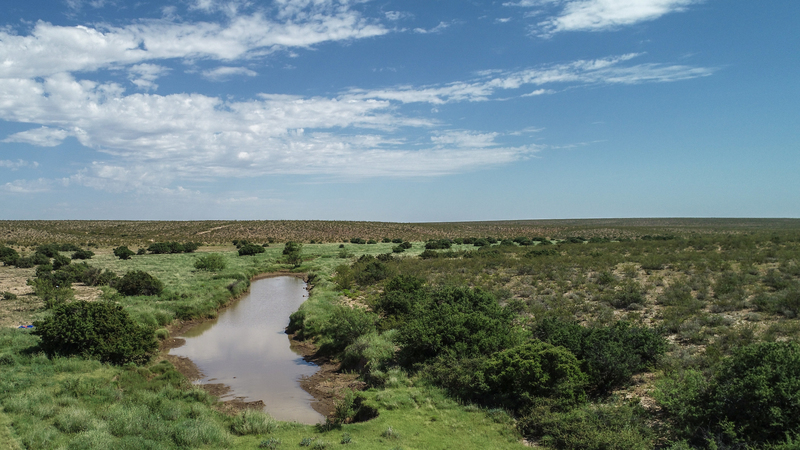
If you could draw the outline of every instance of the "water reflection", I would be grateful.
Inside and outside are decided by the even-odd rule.
[[[243,397],[245,401],[264,401],[266,411],[279,420],[307,423],[320,423],[324,418],[310,407],[313,397],[299,387],[299,377],[313,375],[319,367],[306,361],[290,349],[289,340],[284,330],[288,323],[290,314],[297,310],[305,299],[305,282],[293,277],[278,277],[253,281],[249,294],[234,305],[221,312],[218,318],[204,323],[193,328],[183,336],[186,342],[183,346],[171,350],[170,354],[190,358],[205,376],[199,383],[222,383],[232,387],[232,392],[224,398]]]

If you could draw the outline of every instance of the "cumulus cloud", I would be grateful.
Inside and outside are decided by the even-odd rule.
[[[236,67],[223,66],[208,70],[202,72],[203,76],[208,79],[214,81],[221,81],[236,76],[248,76],[252,77],[257,75],[256,72],[245,67]]]
[[[129,68],[129,78],[134,85],[143,90],[155,90],[158,86],[155,82],[155,80],[167,73],[170,69],[159,65],[143,63],[141,64],[134,65]]]
[[[17,180],[0,185],[0,190],[7,192],[19,194],[23,194],[45,192],[51,190],[55,182],[47,179],[40,178],[33,180]]]

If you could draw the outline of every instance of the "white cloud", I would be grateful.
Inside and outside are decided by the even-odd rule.
[[[527,97],[536,96],[555,93],[555,91],[554,90],[546,89],[538,89],[526,94],[521,95],[523,96],[521,97]]]
[[[169,20],[146,20],[123,27],[101,26],[59,26],[39,21],[27,37],[0,30],[0,78],[23,78],[44,77],[64,72],[91,71],[106,67],[135,64],[147,61],[175,58],[201,58],[227,61],[267,54],[276,50],[294,47],[309,47],[322,42],[358,39],[386,34],[388,30],[363,18],[358,12],[342,7],[324,13],[300,9],[282,21],[271,20],[259,13],[234,17],[225,25],[209,22],[186,23]]]
[[[62,129],[55,129],[44,126],[41,127],[16,133],[3,140],[3,142],[15,142],[24,143],[44,147],[53,147],[61,144],[62,141],[72,134],[70,132]]]
[[[498,71],[485,71],[479,74],[479,78],[469,81],[455,82],[443,85],[425,86],[400,86],[395,88],[369,91],[357,89],[350,90],[354,98],[372,98],[409,103],[424,102],[434,104],[440,104],[465,101],[486,101],[499,90],[517,89],[527,85],[567,84],[576,85],[607,84],[635,84],[649,82],[670,82],[708,76],[713,73],[715,69],[680,65],[668,65],[651,63],[623,66],[626,62],[640,56],[638,53],[593,60],[581,60],[565,64],[549,65],[512,72]],[[554,93],[549,89],[539,89],[521,96],[530,96]]]
[[[19,194],[36,193],[50,191],[55,181],[41,178],[33,180],[17,180],[0,185],[0,190],[12,193]]]
[[[446,29],[453,25],[454,22],[440,22],[438,25],[430,29],[416,28],[413,30],[415,33],[422,34],[441,33]]]
[[[537,24],[537,34],[544,36],[549,36],[559,32],[568,31],[603,31],[657,19],[669,13],[684,11],[689,5],[697,3],[702,0],[522,0],[518,1],[502,3],[506,6],[533,8],[538,8],[533,15],[549,15]]]
[[[482,148],[496,146],[495,139],[499,134],[494,132],[481,134],[468,131],[450,131],[431,137],[431,140],[440,148],[446,147],[469,148]]]
[[[35,168],[39,166],[39,163],[35,161],[25,161],[20,159],[16,161],[6,160],[0,160],[0,168],[5,168],[10,169],[13,171],[17,170],[21,168],[28,167]]]
[[[257,75],[256,72],[245,67],[236,67],[222,66],[214,69],[203,71],[203,76],[208,79],[214,81],[219,81],[227,79],[234,76],[248,76],[252,77]]]
[[[167,73],[171,69],[158,65],[144,63],[140,64],[134,65],[128,69],[129,73],[128,77],[134,85],[143,90],[155,90],[158,86],[155,82],[155,80]]]

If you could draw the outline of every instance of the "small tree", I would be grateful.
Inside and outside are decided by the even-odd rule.
[[[250,256],[266,252],[265,248],[259,245],[251,244],[247,244],[239,248],[238,252],[240,256]]]
[[[163,283],[148,273],[143,271],[131,271],[126,273],[123,277],[114,284],[114,287],[121,293],[126,296],[134,296],[141,295],[150,296],[160,294],[164,288]]]
[[[286,262],[297,268],[302,262],[301,249],[302,251],[302,243],[290,241],[285,244],[285,246],[282,254],[286,256]]]
[[[119,305],[103,301],[92,302],[79,301],[55,306],[52,315],[43,321],[34,322],[35,329],[32,333],[41,337],[41,349],[50,355],[78,355],[116,364],[134,363],[139,364],[146,363],[157,350],[158,346],[151,329],[139,327]]]
[[[75,252],[74,252],[71,257],[74,260],[80,259],[82,260],[91,259],[94,255],[95,254],[91,251],[87,250],[79,250]]]
[[[123,260],[127,260],[131,258],[135,253],[126,246],[119,246],[121,247],[114,248],[113,251],[114,255],[118,257],[119,259]]]

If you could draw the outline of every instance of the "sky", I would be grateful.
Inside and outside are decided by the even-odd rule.
[[[800,2],[793,0],[523,0],[491,1],[443,0],[6,0],[0,20],[0,219],[117,219],[121,220],[280,219],[358,220],[407,222],[626,217],[800,217]]]

